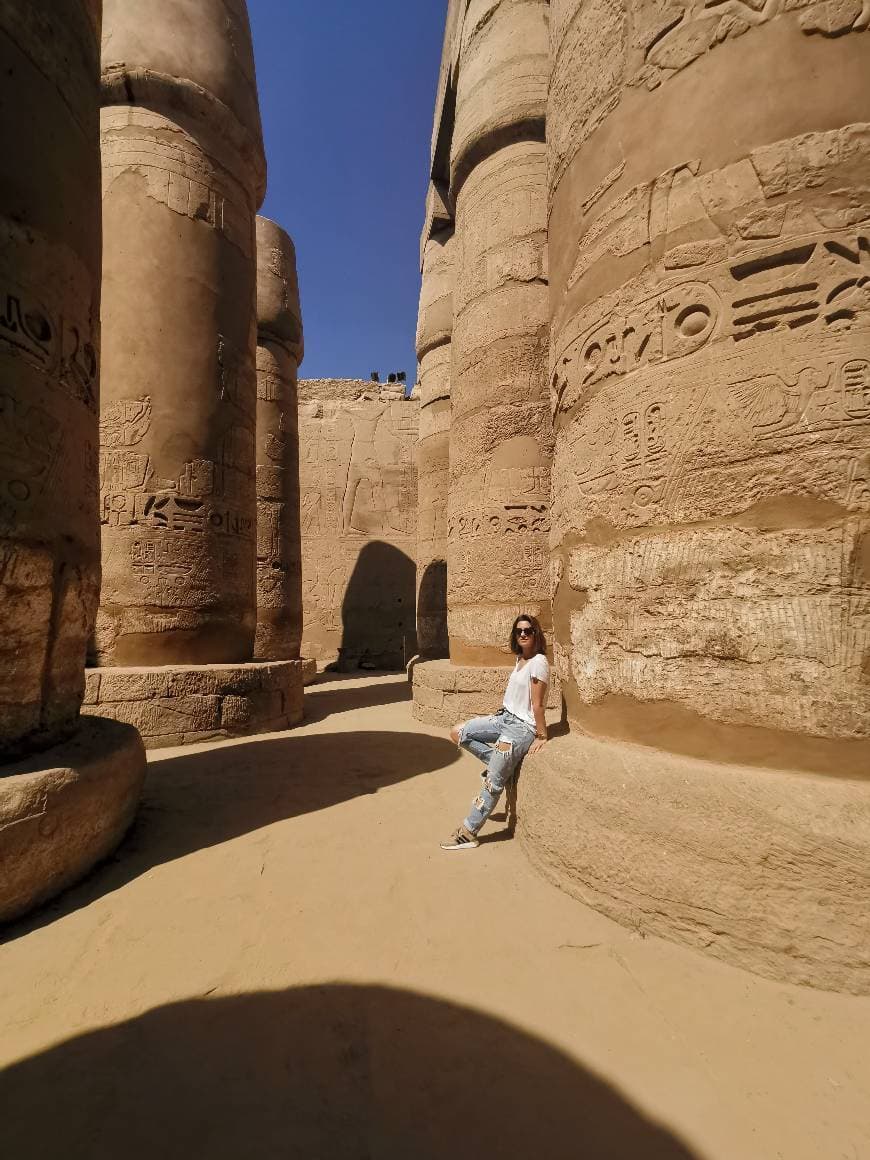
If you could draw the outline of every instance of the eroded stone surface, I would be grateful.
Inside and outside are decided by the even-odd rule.
[[[135,725],[149,750],[215,739],[281,731],[301,722],[303,714],[303,664],[302,660],[226,666],[216,665],[194,667],[164,666],[153,668],[116,668],[88,669],[84,713],[98,715]]]
[[[453,322],[454,236],[452,228],[436,230],[425,247],[417,339],[418,373],[420,392],[420,425],[418,459],[417,597],[417,622],[418,648],[422,656],[434,658],[448,656],[447,605],[447,516],[449,481],[449,434],[451,410],[451,342]]]
[[[489,2],[470,5],[457,32],[459,57],[452,155],[452,176],[456,218],[452,348],[447,587],[450,657],[458,664],[504,664],[510,659],[506,646],[515,603],[548,624],[547,546],[552,438],[546,395],[547,336],[546,155],[542,129],[549,65],[547,49],[548,5],[536,2]]]
[[[549,3],[545,0],[470,0],[454,31],[455,41],[453,51],[458,58],[458,76],[455,119],[451,145],[451,163],[454,183],[460,183],[479,161],[505,144],[523,137],[534,136],[543,142],[547,92],[550,67],[548,48]]]
[[[867,990],[866,861],[870,732],[870,114],[866,76],[867,5],[846,0],[731,0],[726,4],[661,4],[638,0],[551,0],[546,151],[520,108],[533,89],[516,81],[535,72],[532,4],[483,1],[451,8],[436,109],[427,228],[455,216],[456,277],[452,339],[448,567],[449,652],[455,664],[489,662],[514,614],[552,610],[554,667],[574,736],[542,751],[525,786],[526,843],[561,884],[616,915],[771,975],[838,989]],[[492,708],[503,678],[479,677],[476,689],[457,688],[451,666],[432,663],[414,671],[415,715],[438,726]],[[541,352],[548,343],[551,429],[539,403]]]
[[[777,769],[718,764],[572,734],[550,742],[542,754],[527,758],[519,786],[519,832],[532,859],[562,888],[635,930],[674,939],[773,978],[858,994],[870,994],[870,799],[866,780],[815,776]]]
[[[103,524],[103,586],[95,649],[101,664],[209,663],[246,660],[251,656],[255,629],[256,502],[255,498],[256,314],[254,214],[263,194],[264,164],[247,14],[243,0],[159,1],[144,18],[137,8],[111,0],[105,10],[103,45],[103,186],[104,233],[103,390],[101,413],[101,517]]]
[[[622,920],[707,949],[765,974],[837,989],[868,989],[866,856],[870,754],[870,518],[870,298],[867,293],[870,154],[865,47],[848,30],[858,18],[857,6],[743,3],[710,9],[561,1],[553,5],[554,76],[550,96],[551,403],[555,422],[551,578],[556,638],[555,657],[576,735],[545,750],[525,784],[527,845],[561,883]],[[583,731],[614,739],[595,743]]]
[[[635,702],[665,701],[732,725],[770,728],[828,738],[870,738],[870,567],[870,300],[865,269],[870,269],[870,129],[865,121],[780,138],[783,125],[808,130],[817,123],[820,101],[830,117],[868,105],[848,87],[855,54],[854,36],[837,45],[805,39],[793,13],[777,20],[752,19],[737,50],[710,40],[705,22],[682,17],[650,53],[656,67],[700,72],[728,89],[737,108],[753,98],[738,87],[747,66],[765,74],[769,58],[789,73],[790,105],[781,92],[766,115],[744,125],[723,166],[720,131],[712,122],[705,148],[660,173],[664,135],[673,160],[681,118],[671,103],[679,78],[670,72],[640,99],[631,70],[609,79],[615,102],[562,174],[558,135],[577,110],[568,91],[554,83],[551,249],[561,257],[554,273],[551,400],[558,430],[553,489],[554,587],[560,662],[573,719],[608,696]],[[821,74],[839,60],[843,86],[805,85],[801,64],[809,49]],[[648,129],[646,145],[623,157],[614,136],[629,103],[636,135]],[[580,12],[562,27],[557,74],[581,48],[572,38],[590,17]],[[604,22],[595,35],[621,44],[615,25]],[[635,21],[632,41],[653,34]],[[589,191],[601,171],[613,176]]]
[[[457,666],[446,659],[415,663],[413,670],[413,714],[416,719],[427,724],[447,728],[472,717],[492,714],[500,709],[512,667]],[[558,710],[561,704],[561,691],[558,680],[553,680],[549,686],[547,709]]]
[[[414,618],[417,482],[415,464],[420,404],[388,390],[382,399],[376,383],[337,381],[338,399],[331,399],[328,384],[321,380],[313,384],[303,380],[299,385],[300,476],[304,622],[302,652],[307,657],[349,669],[365,664],[375,668],[401,668],[417,651]]]
[[[299,656],[302,626],[302,574],[299,505],[298,413],[296,387],[298,366],[303,356],[303,338],[295,255],[292,239],[278,226],[264,217],[257,217],[258,275],[257,422],[257,625],[254,653],[257,660],[295,659]]]
[[[0,922],[16,918],[75,882],[117,846],[132,821],[137,806],[146,770],[143,744],[134,727],[96,716],[82,720],[74,738],[37,756],[0,766]]]
[[[51,4],[11,0],[0,7],[0,98],[5,109],[0,152],[0,632],[0,753],[7,754],[47,746],[74,729],[82,696],[84,657],[99,592],[99,545],[97,525],[98,365],[100,294],[98,12],[92,5],[70,1],[59,15]]]

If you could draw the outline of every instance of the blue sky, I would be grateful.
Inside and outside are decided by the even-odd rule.
[[[431,127],[447,0],[249,0],[269,170],[268,194],[261,212],[283,225],[297,246],[306,346],[301,377],[368,377],[370,371],[406,370],[410,383],[415,377],[414,337],[419,286],[419,241],[427,182]]]

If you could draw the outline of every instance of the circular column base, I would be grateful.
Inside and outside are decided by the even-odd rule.
[[[413,717],[427,724],[447,728],[471,717],[491,714],[501,706],[513,665],[504,666],[478,667],[453,665],[449,660],[436,660],[416,663],[413,669]],[[562,702],[558,683],[555,679],[550,686],[548,708],[558,708]]]
[[[134,725],[141,735],[147,750],[285,730],[302,721],[304,661],[298,660],[227,665],[102,668],[86,670],[85,714],[98,714]]]
[[[145,754],[141,740],[132,726],[99,717],[84,718],[77,733],[66,742],[31,758],[0,765],[0,922],[14,919],[73,884],[116,848],[134,817],[145,775]]]
[[[626,926],[702,950],[742,968],[778,980],[856,994],[870,994],[870,782],[773,769],[720,764],[575,734],[551,741],[539,755],[527,758],[519,785],[518,832],[533,862],[559,887]]]

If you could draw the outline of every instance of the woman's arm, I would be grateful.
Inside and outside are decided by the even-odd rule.
[[[548,684],[533,676],[531,680],[531,701],[535,724],[536,739],[530,748],[529,753],[533,754],[542,748],[548,739],[548,730],[545,715],[545,709]]]

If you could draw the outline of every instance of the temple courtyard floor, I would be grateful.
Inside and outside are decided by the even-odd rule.
[[[426,1160],[453,1156],[533,1160],[868,1160],[870,1156],[870,1002],[763,980],[680,947],[622,928],[543,881],[499,822],[476,851],[446,854],[438,848],[476,793],[479,764],[413,718],[404,677],[326,678],[306,691],[307,723],[287,734],[152,753],[143,807],[117,857],[53,904],[5,931],[0,959],[0,1156],[12,1160],[135,1160],[301,1158],[316,1160]]]

